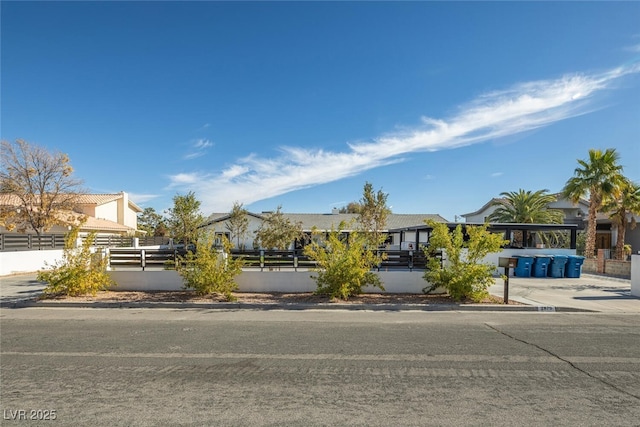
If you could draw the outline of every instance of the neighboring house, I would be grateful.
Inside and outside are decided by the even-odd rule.
[[[339,224],[344,221],[346,223],[357,220],[357,214],[340,213],[335,208],[332,213],[323,214],[313,213],[282,213],[287,218],[293,223],[301,222],[304,233],[310,234],[314,229],[318,231],[329,231],[333,228],[338,229]],[[438,214],[390,214],[387,219],[385,229],[380,231],[387,233],[391,230],[397,230],[425,225],[425,220],[431,219],[437,222],[448,222]],[[213,213],[208,219],[205,227],[214,230],[216,234],[223,234],[230,238],[235,248],[237,245],[236,239],[232,236],[227,228],[227,222],[230,213]],[[255,233],[270,212],[263,212],[259,214],[248,212],[247,216],[249,223],[247,234],[241,242],[246,248],[253,248]],[[401,232],[390,233],[388,244],[390,249],[400,249]],[[403,238],[403,242],[408,239]]]
[[[585,229],[588,218],[588,214],[589,204],[588,200],[581,199],[578,203],[574,203],[558,194],[555,194],[557,200],[547,206],[550,208],[562,210],[565,216],[564,224],[577,224],[580,229]],[[615,225],[613,225],[611,219],[605,214],[600,212],[597,214],[596,249],[611,249],[615,248],[617,233]],[[488,218],[497,208],[493,203],[504,199],[497,198],[493,198],[479,209],[477,211],[461,215],[467,223],[482,223],[487,222]],[[632,230],[628,227],[626,231],[625,243],[632,245],[633,252],[636,253],[640,250],[640,225]],[[640,224],[640,216],[635,218]]]
[[[137,230],[137,214],[143,210],[131,200],[126,192],[121,192],[114,194],[83,194],[78,196],[78,202],[74,214],[82,214],[87,218],[80,228],[80,233],[84,234],[95,231],[98,235],[118,235],[125,236],[134,235]],[[20,201],[14,196],[3,193],[0,197],[0,205],[9,206],[18,206]],[[63,233],[68,232],[68,227],[56,225],[46,232],[50,234]],[[34,230],[29,230],[26,234],[35,234]],[[0,232],[6,232],[4,228],[0,226]]]
[[[81,231],[95,231],[99,233],[112,233],[117,232],[117,234],[132,235],[137,231],[137,217],[138,213],[142,213],[143,209],[129,199],[129,195],[125,192],[113,194],[84,194],[79,197],[77,211],[87,216],[88,220],[83,226]]]

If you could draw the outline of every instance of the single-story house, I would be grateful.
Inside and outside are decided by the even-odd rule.
[[[260,227],[264,221],[271,212],[253,213],[248,211],[247,216],[249,221],[247,234],[238,242],[236,237],[232,236],[228,227],[230,215],[229,213],[214,213],[209,216],[204,227],[214,231],[218,234],[223,234],[227,236],[235,247],[253,248],[255,233]],[[311,234],[312,230],[322,231],[329,231],[333,228],[337,229],[341,222],[348,223],[357,219],[358,214],[340,213],[336,208],[330,213],[283,213],[284,217],[293,223],[301,223],[304,234]],[[401,234],[399,230],[424,225],[426,220],[447,223],[446,219],[437,214],[392,214],[388,215],[385,229],[380,231],[389,234],[388,243],[389,249],[401,249]],[[410,241],[405,240],[403,245],[410,245]],[[393,232],[389,230],[398,230]]]

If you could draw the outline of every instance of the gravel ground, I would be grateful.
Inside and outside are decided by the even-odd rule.
[[[291,304],[298,303],[311,304],[315,303],[322,304],[330,303],[337,304],[423,304],[427,305],[440,304],[456,304],[456,302],[446,295],[400,294],[363,294],[353,297],[347,301],[332,299],[326,296],[315,295],[311,293],[232,293],[237,298],[236,302],[252,304]],[[152,292],[112,291],[104,291],[95,295],[71,297],[67,296],[45,298],[50,301],[77,302],[176,302],[202,303],[225,302],[225,297],[221,295],[199,296],[194,292],[186,291]],[[503,298],[491,296],[482,301],[482,303],[493,304],[503,304]],[[459,303],[474,303],[471,301],[462,301]],[[509,303],[518,304],[514,300]]]

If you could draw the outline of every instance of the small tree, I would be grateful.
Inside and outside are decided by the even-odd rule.
[[[360,208],[358,215],[358,220],[360,228],[367,238],[371,248],[377,248],[384,240],[381,235],[386,226],[386,220],[391,211],[387,206],[387,202],[388,194],[383,193],[380,189],[376,194],[374,192],[372,183],[366,182],[363,191],[363,196],[359,204]]]
[[[487,296],[487,288],[494,283],[493,279],[494,265],[480,262],[487,254],[500,251],[501,247],[509,242],[498,235],[487,231],[487,225],[481,226],[467,226],[466,231],[468,239],[465,243],[462,226],[458,225],[452,233],[446,224],[430,221],[426,222],[433,228],[429,241],[429,246],[425,251],[429,259],[424,279],[430,284],[422,290],[427,293],[441,286],[445,288],[454,300],[462,300],[468,298],[477,301]],[[432,256],[429,252],[434,250],[441,250],[446,258],[444,263]]]
[[[232,209],[229,215],[229,218],[226,225],[227,230],[229,231],[232,239],[236,238],[237,248],[243,250],[244,242],[241,246],[240,240],[244,240],[248,232],[249,220],[247,216],[248,212],[244,207],[242,203],[234,202]]]
[[[163,216],[157,213],[154,208],[150,207],[146,207],[139,217],[137,221],[138,229],[145,232],[149,236],[164,236],[163,232],[166,233],[166,228]]]
[[[362,207],[360,203],[358,202],[352,201],[347,204],[347,206],[345,206],[339,209],[339,213],[357,214],[361,212]]]
[[[190,192],[186,195],[177,195],[173,197],[174,207],[168,210],[169,217],[167,221],[171,236],[178,241],[183,242],[186,246],[193,242],[197,241],[199,231],[199,227],[204,223],[204,218],[200,211],[201,202],[197,200],[193,192]]]
[[[368,240],[362,233],[352,232],[348,235],[332,228],[326,239],[313,239],[311,243],[304,248],[304,254],[317,262],[317,276],[312,276],[317,282],[316,294],[327,295],[332,298],[339,298],[345,300],[352,296],[360,294],[365,286],[370,285],[385,290],[379,277],[370,270],[381,262],[381,258],[373,251],[367,249]],[[343,230],[347,226],[342,222],[339,227]]]
[[[178,271],[183,279],[185,288],[195,290],[199,295],[222,294],[229,301],[236,300],[231,293],[239,288],[233,279],[242,272],[242,259],[234,259],[230,256],[231,244],[226,237],[222,236],[223,250],[215,249],[213,233],[207,233],[198,239],[195,253],[189,250],[186,256],[180,259]]]
[[[95,239],[95,233],[90,234],[83,242],[81,248],[76,248],[76,243],[78,236],[78,227],[74,227],[66,237],[62,260],[52,266],[52,270],[43,270],[38,273],[37,280],[48,283],[42,293],[49,296],[62,295],[75,296],[88,294],[95,295],[98,291],[105,290],[115,284],[106,271],[107,261],[101,254],[92,252],[91,248]]]
[[[278,206],[277,210],[267,216],[262,224],[255,234],[255,239],[262,248],[269,249],[287,250],[296,239],[302,239],[304,235],[301,222],[295,223],[285,217],[281,210],[281,206]]]
[[[54,225],[76,225],[81,216],[73,213],[79,192],[80,181],[72,177],[73,169],[66,154],[58,153],[53,154],[41,147],[30,144],[23,140],[18,140],[14,143],[3,140],[0,144],[0,187],[7,196],[13,198],[17,203],[12,202],[0,207],[0,224],[10,230],[15,229],[21,233],[33,229],[38,236],[47,231]]]

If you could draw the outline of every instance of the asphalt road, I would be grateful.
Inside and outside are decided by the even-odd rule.
[[[332,311],[247,311],[140,309],[60,309],[26,308],[0,311],[1,420],[3,425],[29,425],[33,422],[19,418],[55,416],[55,420],[42,420],[39,425],[75,426],[84,425],[134,426],[203,425],[438,425],[523,425],[628,426],[640,424],[640,315],[605,313],[366,312]]]

